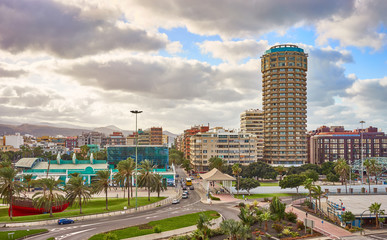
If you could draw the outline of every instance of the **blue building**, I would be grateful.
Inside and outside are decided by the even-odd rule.
[[[139,145],[137,149],[137,154],[138,164],[141,164],[142,161],[147,160],[151,161],[158,169],[168,169],[169,165],[169,151],[167,146],[159,145]],[[135,160],[136,154],[136,146],[114,146],[110,147],[107,147],[107,163],[116,166],[120,160],[124,160],[130,157]]]

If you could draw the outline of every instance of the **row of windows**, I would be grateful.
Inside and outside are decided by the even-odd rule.
[[[270,138],[272,140],[285,140],[289,139],[304,140],[306,139],[306,137],[302,137],[298,136],[295,137],[291,136],[282,136],[278,138],[279,137],[273,136],[265,139],[268,140]],[[305,143],[306,145],[306,142],[299,141],[295,142],[299,144],[303,144]]]
[[[269,103],[265,105],[265,109],[268,110],[272,109],[268,106],[288,106],[286,105],[291,106],[295,105],[300,106],[306,106],[306,104],[305,103],[295,102],[296,103],[290,102],[288,103],[282,102],[278,103]]]
[[[305,99],[303,98],[296,98],[291,97],[287,98],[275,98],[267,99],[267,101],[271,101],[275,102],[280,101],[304,101],[305,103]]]
[[[293,66],[301,67],[304,66],[302,67],[307,68],[307,64],[304,63],[304,64],[297,62],[298,63],[292,62],[287,62],[287,65],[286,62],[279,62],[278,64],[274,63],[272,63],[271,62],[270,67],[276,67]],[[268,68],[269,66],[267,63],[265,67]]]
[[[305,58],[297,57],[297,58],[293,56],[291,57],[277,57],[279,58],[274,57],[270,58],[271,63],[273,61],[277,61],[278,58],[278,61],[286,61],[286,59],[290,61],[302,61],[306,62],[308,60]]]
[[[306,151],[265,151],[265,153],[270,154],[306,154]]]
[[[291,117],[285,118],[287,117],[282,117],[280,118],[279,119],[280,120],[305,120],[304,118],[296,117]],[[269,121],[272,120],[278,120],[278,119],[277,117],[272,117],[274,118],[267,118],[265,119]],[[275,123],[270,123],[273,124]]]
[[[285,72],[286,70],[285,68],[281,68],[279,69],[275,69],[269,70],[265,73],[271,73],[269,72],[275,73],[279,71],[280,72]],[[302,69],[295,69],[296,72],[300,72],[303,73],[306,72]],[[289,68],[288,71],[293,71],[293,69],[291,68]]]
[[[285,73],[282,73],[278,74],[274,74],[266,76],[266,78],[277,78],[278,76],[280,77],[293,76],[300,77],[304,77],[304,76],[302,73],[301,75],[298,73],[294,74],[292,73],[288,73],[288,75],[285,74]]]
[[[277,84],[267,85],[267,87],[272,87],[283,86],[287,86],[291,87],[296,86],[300,86],[305,87],[305,85],[303,84],[295,83],[297,84],[291,83],[286,83],[288,84],[284,83],[279,83],[281,84]]]
[[[345,141],[345,139],[318,139],[319,144],[320,143],[324,142],[325,143],[344,143]],[[358,138],[346,139],[347,144],[348,143],[352,142],[357,143],[359,143],[361,139],[360,135]],[[370,139],[364,138],[362,142],[365,143],[371,143],[372,141],[376,143],[379,143],[379,139]],[[380,139],[382,143],[387,143],[387,137],[385,138]]]

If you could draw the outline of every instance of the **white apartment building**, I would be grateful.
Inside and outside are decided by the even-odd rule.
[[[257,142],[257,160],[261,160],[263,159],[264,147],[264,113],[262,110],[256,109],[251,109],[245,111],[240,114],[240,127],[242,132],[250,133],[254,134],[258,137]]]
[[[257,161],[257,148],[258,138],[255,134],[243,132],[239,132],[234,130],[227,130],[217,127],[219,128],[213,128],[206,132],[200,132],[190,137],[190,160],[195,171],[200,172],[208,171],[209,163],[209,159],[212,157],[218,157],[224,160],[228,164],[240,163],[241,164],[246,165]]]
[[[15,135],[8,135],[4,136],[5,138],[5,144],[3,145],[13,146],[15,148],[19,149],[22,144],[23,146],[24,142],[23,136],[20,135],[20,133],[15,133]]]

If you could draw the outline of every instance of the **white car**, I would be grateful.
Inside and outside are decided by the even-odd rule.
[[[172,204],[178,204],[180,202],[179,199],[173,199]]]

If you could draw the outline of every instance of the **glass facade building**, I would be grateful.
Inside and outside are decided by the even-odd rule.
[[[138,145],[138,151],[137,155],[138,159],[138,164],[145,160],[150,160],[158,169],[162,168],[167,169],[169,165],[169,154],[168,147],[160,145],[161,146],[144,146]],[[127,159],[129,157],[135,159],[136,150],[136,146],[115,146],[107,148],[107,160],[108,164],[117,165],[119,161]]]

